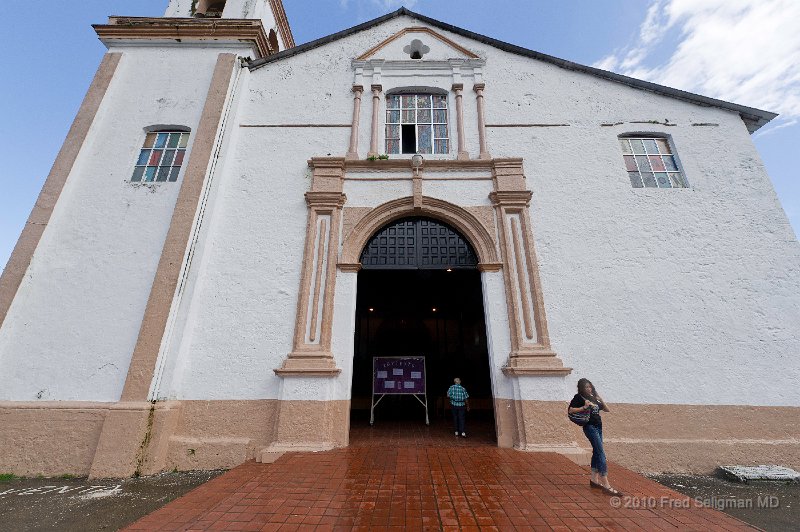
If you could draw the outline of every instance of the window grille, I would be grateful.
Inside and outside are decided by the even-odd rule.
[[[189,132],[171,131],[148,132],[139,155],[131,180],[133,182],[176,182],[184,159],[189,137]]]
[[[362,269],[434,269],[475,268],[478,262],[476,254],[470,244],[457,232],[448,226],[435,220],[424,218],[407,218],[395,222],[381,229],[370,239],[361,255]]]
[[[622,148],[625,165],[633,188],[687,188],[686,181],[678,165],[674,154],[667,139],[655,137],[646,138],[638,137],[620,137],[619,141]]]
[[[410,153],[433,154],[445,154],[449,152],[448,129],[447,95],[439,94],[402,94],[387,96],[386,125],[386,154]]]

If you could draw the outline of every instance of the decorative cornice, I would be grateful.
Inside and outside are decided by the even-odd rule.
[[[273,370],[276,375],[280,377],[325,377],[330,378],[338,376],[341,372],[341,369],[336,368],[332,369],[316,369],[310,368],[290,369],[278,368]]]
[[[546,346],[540,345],[535,346],[528,346],[519,351],[511,351],[508,362],[502,369],[503,373],[509,376],[566,376],[572,372],[572,368],[564,367],[563,363],[556,353]]]
[[[479,271],[484,272],[494,272],[502,270],[502,262],[485,262],[483,263],[479,263],[477,267]]]
[[[270,5],[282,40],[286,49],[295,47],[295,44],[290,26],[281,0],[270,0]]]
[[[351,61],[351,67],[354,69],[374,68],[379,67],[383,70],[392,71],[413,71],[417,72],[434,71],[441,73],[441,71],[452,72],[453,68],[452,60],[418,60],[414,59],[400,60],[371,59],[363,61],[355,59]],[[461,71],[468,70],[474,70],[484,66],[486,62],[482,59],[468,59],[458,66]]]
[[[355,273],[359,272],[362,267],[361,263],[343,263],[339,262],[337,266],[343,272]]]
[[[493,205],[498,206],[498,205],[505,206],[521,206],[523,207],[528,205],[532,196],[532,192],[528,190],[520,190],[516,191],[498,191],[489,193],[489,198]]]
[[[313,169],[326,169],[335,168],[340,171],[344,169],[346,165],[346,161],[345,158],[339,157],[313,157],[307,161],[308,166]]]
[[[343,207],[347,199],[345,194],[338,192],[316,191],[310,191],[305,193],[306,202],[311,207],[318,207],[339,208]]]
[[[313,349],[315,350],[305,350],[295,351],[289,354],[281,367],[273,370],[275,374],[281,377],[336,377],[342,370],[337,368],[332,353],[325,351]]]
[[[271,54],[268,38],[261,21],[256,19],[214,19],[192,18],[136,17],[110,17],[107,25],[92,25],[100,40],[106,45],[114,41],[128,41],[137,40],[146,41],[171,40],[177,42],[198,41],[244,42],[253,46],[259,57],[265,57]]]
[[[412,170],[411,161],[411,157],[403,158],[371,161],[369,160],[345,160],[345,168],[348,171],[383,171]],[[466,160],[444,159],[426,159],[424,162],[426,172],[433,171],[468,170],[491,170],[494,163],[490,160]]]
[[[523,160],[522,158],[507,158],[495,158],[491,160],[493,166],[498,172],[502,169],[510,169],[517,170],[521,173],[522,172]]]
[[[561,377],[569,375],[572,371],[572,368],[551,368],[545,369],[523,368],[505,366],[501,369],[506,376],[518,377],[523,376],[546,376]]]

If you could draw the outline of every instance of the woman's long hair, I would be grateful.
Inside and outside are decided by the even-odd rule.
[[[589,380],[585,378],[580,378],[577,384],[577,388],[578,394],[582,396],[585,394],[583,389],[586,384],[589,384],[591,388],[591,394],[590,398],[596,398],[596,390],[593,384]]]

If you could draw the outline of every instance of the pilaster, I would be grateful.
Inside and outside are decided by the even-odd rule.
[[[303,376],[331,377],[339,374],[341,370],[337,368],[331,350],[331,336],[337,255],[339,246],[339,232],[342,208],[346,200],[343,190],[344,158],[315,158],[308,162],[312,170],[312,189],[305,194],[308,211],[308,220],[301,281],[297,310],[293,349],[280,368],[274,370],[280,377]]]
[[[370,149],[368,155],[370,157],[378,157],[378,136],[380,105],[380,97],[382,90],[382,85],[378,84],[374,84],[371,86],[372,96],[372,113]]]
[[[346,155],[346,159],[351,160],[358,159],[358,140],[360,116],[361,100],[363,92],[363,85],[353,85],[352,90],[354,96],[353,103],[353,109],[351,129],[351,134],[349,147]]]
[[[526,186],[521,159],[493,159],[494,192],[489,195],[496,210],[504,275],[511,341],[511,350],[507,364],[502,370],[509,376],[565,376],[571,372],[571,368],[566,368],[555,352],[551,349],[539,276],[538,267],[530,218],[529,205],[532,193]]]
[[[484,97],[483,92],[485,88],[485,83],[475,83],[473,89],[476,94],[476,100],[478,119],[479,149],[479,159],[491,159],[491,156],[488,151],[486,141],[486,126],[484,102]]]
[[[463,84],[457,83],[452,85],[452,89],[455,95],[456,107],[456,115],[458,142],[458,151],[457,160],[469,160],[469,154],[466,149],[465,142],[463,108]]]

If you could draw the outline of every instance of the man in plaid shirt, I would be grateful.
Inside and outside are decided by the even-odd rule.
[[[460,378],[454,378],[454,384],[448,390],[447,395],[450,401],[453,416],[455,431],[455,437],[460,436],[466,438],[465,427],[465,412],[469,410],[469,395],[464,387],[462,387]]]

